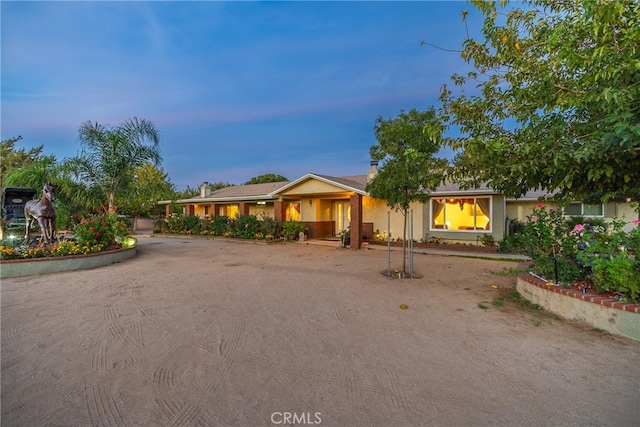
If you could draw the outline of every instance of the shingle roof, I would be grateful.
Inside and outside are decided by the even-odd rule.
[[[326,175],[316,174],[312,174],[345,186],[350,187],[363,192],[364,193],[367,181],[367,175],[360,175],[340,177],[335,177]]]
[[[276,198],[279,191],[285,187],[308,178],[316,177],[357,191],[362,193],[366,193],[367,175],[357,175],[337,177],[327,175],[310,173],[294,181],[287,181],[256,184],[241,185],[225,187],[212,192],[206,197],[198,196],[187,199],[178,200],[178,203],[190,203],[217,201],[251,199],[255,200],[264,199],[272,199]],[[475,189],[465,190],[461,189],[459,184],[447,182],[437,188],[432,194],[433,196],[446,195],[499,194],[484,183]],[[530,190],[526,194],[519,198],[508,198],[508,200],[537,200],[541,197],[548,196],[547,192],[540,190]]]
[[[256,184],[251,184],[225,187],[211,193],[207,198],[230,197],[237,197],[266,196],[278,190],[291,181],[283,181],[281,182],[275,182]]]

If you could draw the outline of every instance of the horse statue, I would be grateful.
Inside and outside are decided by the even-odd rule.
[[[41,200],[30,200],[26,202],[24,211],[27,222],[26,233],[26,239],[29,240],[29,231],[32,225],[34,219],[36,219],[42,232],[42,236],[40,240],[40,245],[44,242],[48,244],[52,244],[56,231],[55,226],[57,215],[56,209],[52,202],[56,199],[54,187],[50,183],[46,183],[43,188]]]

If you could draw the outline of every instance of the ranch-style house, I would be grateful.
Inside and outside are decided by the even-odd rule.
[[[362,242],[375,236],[386,238],[390,233],[392,238],[403,237],[403,215],[390,209],[384,200],[372,198],[366,191],[366,183],[377,174],[377,163],[372,161],[368,174],[338,177],[309,173],[293,181],[233,186],[211,191],[208,183],[204,182],[200,187],[200,195],[189,199],[158,201],[162,205],[166,205],[167,217],[171,212],[171,204],[183,206],[183,214],[204,217],[246,215],[267,215],[279,222],[294,220],[304,223],[308,228],[306,235],[309,239],[332,238],[344,230],[349,229],[352,249],[360,249]],[[419,240],[427,235],[444,241],[476,243],[486,234],[490,234],[495,241],[501,241],[507,234],[512,220],[524,221],[545,194],[539,191],[532,191],[517,199],[508,198],[485,186],[470,190],[461,190],[456,184],[444,184],[432,193],[428,203],[414,203],[411,208],[413,212],[413,238]],[[575,201],[563,209],[567,216],[579,216],[605,219],[624,218],[629,221],[638,216],[628,203],[609,203],[592,205]],[[554,207],[553,202],[544,201],[545,206]]]

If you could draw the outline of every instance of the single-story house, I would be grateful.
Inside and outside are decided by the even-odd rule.
[[[312,239],[334,237],[343,230],[350,229],[352,248],[358,249],[364,239],[375,237],[386,238],[390,233],[393,238],[403,237],[404,215],[389,209],[384,200],[372,198],[366,191],[366,183],[377,174],[377,162],[372,162],[368,174],[340,177],[309,173],[293,181],[233,186],[211,191],[208,182],[201,184],[199,196],[174,201],[166,200],[158,203],[166,206],[167,217],[171,212],[170,204],[182,205],[184,214],[203,217],[224,216],[232,217],[244,214],[267,215],[279,222],[290,220],[300,221],[308,227],[307,236]],[[444,184],[432,193],[428,203],[413,203],[413,238],[419,240],[427,235],[447,241],[468,242],[476,243],[487,233],[496,241],[500,241],[507,235],[509,224],[514,219],[524,221],[545,194],[538,191],[532,191],[517,199],[508,198],[487,187],[463,191],[456,184]],[[638,216],[628,203],[612,203],[589,205],[578,202],[565,207],[566,215],[611,219],[615,217],[625,218],[629,221]],[[545,202],[547,206],[554,207],[553,203]]]

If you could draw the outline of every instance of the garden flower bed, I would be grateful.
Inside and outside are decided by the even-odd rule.
[[[415,248],[449,250],[474,252],[493,253],[498,253],[498,248],[494,246],[482,246],[463,244],[457,244],[441,243],[437,244],[431,243],[413,242],[413,247]],[[371,245],[387,246],[389,242],[381,240],[372,240],[368,242]],[[392,247],[402,247],[402,242],[395,241],[390,243]]]
[[[504,240],[502,245],[532,257],[532,271],[545,283],[552,281],[556,284],[573,291],[593,293],[599,297],[615,297],[622,303],[640,302],[640,232],[639,221],[635,219],[628,223],[622,219],[615,219],[610,223],[606,223],[602,220],[576,217],[566,218],[560,210],[548,209],[542,204],[538,204],[520,231]]]
[[[4,260],[0,261],[0,278],[7,278],[46,274],[65,271],[94,268],[121,262],[132,257],[136,254],[136,246],[123,248],[82,255],[73,255],[20,259]]]
[[[0,247],[0,277],[4,278],[42,274],[79,269],[92,268],[119,262],[135,255],[137,242],[135,238],[130,237],[126,224],[118,220],[114,214],[102,213],[85,218],[80,216],[71,234],[66,233],[54,243],[49,245],[41,244],[35,239],[29,242],[25,241],[20,244]]]

